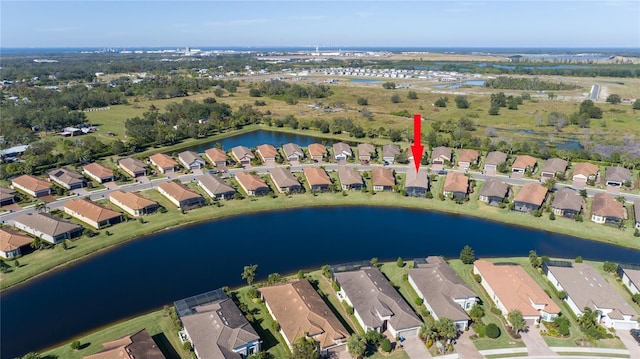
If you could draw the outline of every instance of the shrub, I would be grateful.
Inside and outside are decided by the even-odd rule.
[[[347,300],[343,300],[342,303],[348,315],[353,315],[354,311],[353,307],[350,306],[346,301]]]
[[[419,297],[416,297],[414,301],[415,305],[420,306],[423,304],[423,299]]]
[[[363,106],[367,106],[368,104],[368,100],[365,98],[361,97],[357,99],[357,101],[358,105]]]
[[[637,293],[632,296],[632,299],[635,303],[640,304],[640,294]]]
[[[373,346],[378,347],[380,346],[381,342],[385,337],[384,335],[376,331],[372,330],[368,330],[363,336],[365,340],[366,340],[368,344]]]
[[[498,315],[502,315],[502,313],[500,309],[496,307],[491,307],[490,311],[494,314]]]
[[[554,213],[552,212],[550,212],[549,217],[550,220],[555,220],[556,218]]]
[[[480,274],[476,274],[474,273],[473,275],[474,279],[477,283],[481,283],[482,279],[482,278]]]
[[[574,262],[577,263],[581,263],[583,262],[583,258],[581,256],[577,256]]]
[[[404,262],[402,258],[400,257],[398,257],[396,263],[399,268],[402,268],[404,266]]]
[[[575,221],[578,222],[583,222],[583,217],[580,215],[576,215],[574,218]]]
[[[616,263],[608,261],[605,261],[603,264],[603,270],[606,272],[612,273],[617,271],[617,267],[618,267]]]
[[[278,332],[280,330],[280,326],[278,322],[277,321],[273,321],[271,324],[271,328],[272,328],[274,332]]]
[[[336,281],[332,281],[332,287],[336,292],[340,291],[340,287]]]
[[[78,350],[79,349],[81,345],[80,341],[76,340],[71,343],[70,344],[71,349],[76,350]]]
[[[482,324],[478,323],[473,326],[474,331],[478,334],[479,337],[485,337],[486,335],[486,326],[485,326]]]
[[[259,294],[257,289],[256,288],[252,286],[252,288],[251,286],[247,292],[248,297],[252,299],[258,298]]]
[[[640,237],[640,230],[637,228],[636,228],[633,235],[635,236],[633,237]]]
[[[392,349],[392,345],[389,339],[385,337],[380,343],[380,348],[383,352],[390,353]]]
[[[183,343],[183,349],[188,352],[191,352],[193,349],[191,342],[187,341]]]
[[[495,339],[499,337],[500,335],[500,330],[496,324],[492,323],[491,323],[486,326],[486,336],[490,338]]]

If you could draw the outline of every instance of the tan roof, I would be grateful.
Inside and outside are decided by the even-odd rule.
[[[443,186],[443,190],[447,192],[462,192],[466,193],[468,190],[469,182],[469,178],[462,174],[454,172],[448,172],[445,178],[445,181]]]
[[[328,153],[327,149],[324,145],[316,143],[315,143],[308,145],[308,150],[311,156],[322,156]]]
[[[140,194],[132,192],[126,192],[119,190],[109,193],[109,197],[113,198],[124,205],[133,210],[138,210],[143,209],[147,207],[157,205],[157,202],[148,199]]]
[[[540,184],[534,183],[526,183],[515,197],[514,200],[516,202],[521,202],[534,204],[540,206],[545,200],[548,189]]]
[[[231,149],[231,151],[236,160],[240,161],[241,159],[245,157],[249,159],[253,159],[256,157],[255,156],[252,151],[248,148],[244,146],[236,146]]]
[[[372,169],[372,180],[374,186],[395,186],[395,177],[393,171],[385,168],[377,167]]]
[[[178,201],[182,201],[195,198],[200,198],[201,196],[184,185],[182,184],[171,181],[169,182],[164,182],[159,184],[158,187],[162,189],[166,193]]]
[[[433,149],[432,154],[432,159],[440,159],[450,161],[451,159],[452,152],[451,148],[442,146]]]
[[[273,145],[269,144],[264,144],[257,146],[257,151],[261,156],[264,159],[277,157],[278,153],[278,151]]]
[[[525,155],[519,155],[521,156],[517,156],[512,166],[512,168],[521,168],[525,169],[528,167],[532,167],[536,165],[537,161],[537,159],[531,156]]]
[[[196,152],[192,151],[182,151],[184,152],[180,152],[178,156],[181,160],[182,161],[188,165],[190,165],[196,162],[200,162],[200,163],[204,164],[204,161]]]
[[[324,169],[315,167],[307,167],[303,170],[308,183],[312,186],[323,185],[331,185],[332,183],[330,178]]]
[[[394,157],[402,152],[401,148],[397,145],[393,144],[387,144],[383,146],[383,158]]]
[[[205,151],[205,155],[208,157],[211,162],[222,162],[227,160],[227,156],[226,152],[218,148],[211,148]]]
[[[54,178],[63,183],[70,185],[78,183],[83,183],[85,179],[83,175],[74,171],[69,170],[65,168],[60,168],[51,170],[47,171],[47,173],[50,177]]]
[[[477,150],[469,149],[462,149],[458,157],[458,163],[462,162],[469,163],[477,161],[478,157],[479,157],[479,153]]]
[[[360,156],[371,156],[376,151],[375,147],[371,144],[367,143],[359,143],[357,147],[359,157]]]
[[[507,154],[504,153],[499,151],[493,151],[488,153],[485,162],[485,164],[492,165],[496,165],[496,166],[507,161]]]
[[[293,143],[288,143],[283,145],[283,150],[285,154],[287,157],[292,156],[297,154],[298,156],[303,157],[304,157],[304,152],[301,147],[297,144]]]
[[[606,180],[609,181],[624,182],[629,180],[630,181],[632,177],[631,171],[626,168],[617,166],[615,167],[606,167]]]
[[[583,208],[584,204],[584,199],[574,190],[570,188],[565,187],[558,189],[555,195],[552,205],[553,208],[574,210],[579,212]]]
[[[100,205],[94,202],[87,200],[78,198],[68,201],[64,204],[64,208],[66,208],[74,212],[82,215],[87,218],[96,222],[101,222],[110,219],[120,217],[121,213],[112,210],[106,207]]]
[[[35,192],[51,188],[52,184],[49,182],[31,175],[22,175],[11,180],[12,184],[16,184],[20,186]]]
[[[573,173],[574,177],[576,175],[582,175],[586,177],[593,176],[597,175],[598,171],[599,171],[598,166],[591,163],[585,162],[578,162],[580,163],[575,163]]]
[[[3,200],[13,198],[15,197],[15,193],[16,191],[12,189],[6,187],[0,186],[0,200]]]
[[[544,166],[543,167],[542,172],[553,173],[564,173],[566,170],[568,163],[567,161],[559,158],[551,158],[546,161]]]
[[[17,249],[23,246],[28,245],[33,242],[33,238],[32,238],[27,235],[15,230],[5,227],[0,228],[0,251],[5,252],[9,252]]]
[[[149,160],[158,167],[161,168],[171,168],[176,167],[178,163],[171,157],[167,155],[162,153],[157,153],[159,154],[150,155]]]
[[[604,217],[610,217],[624,219],[625,217],[625,210],[623,204],[615,199],[613,196],[603,192],[594,195],[592,207],[592,213]]]
[[[345,343],[349,333],[329,307],[306,279],[299,279],[283,284],[260,288],[260,292],[290,343],[294,342],[298,338],[306,336],[312,337],[319,343],[321,348],[326,348]]]
[[[478,260],[473,263],[486,283],[492,288],[496,295],[508,311],[519,309],[524,316],[539,316],[539,311],[531,305],[543,305],[545,313],[554,314],[558,314],[561,310],[555,303],[526,272],[523,268],[518,265],[496,265],[485,260]]]
[[[480,192],[480,195],[486,197],[499,197],[504,198],[507,193],[509,188],[507,184],[503,183],[499,178],[491,177],[487,177],[487,178]]]
[[[84,357],[84,359],[131,359],[135,358],[148,359],[165,359],[165,357],[160,350],[157,345],[145,329],[142,330],[127,336],[103,344],[104,350],[98,353]]]
[[[427,189],[429,181],[427,173],[424,169],[420,169],[419,172],[416,172],[414,167],[412,166],[407,169],[405,181],[405,188],[414,187],[418,187]]]
[[[122,167],[126,168],[127,169],[133,173],[142,172],[144,172],[147,167],[147,165],[143,162],[137,159],[133,158],[126,158],[118,161],[118,164]]]
[[[113,170],[110,168],[106,166],[96,162],[93,162],[93,163],[83,166],[83,169],[88,172],[99,178],[112,177],[113,175]]]
[[[228,184],[221,178],[210,173],[207,173],[202,176],[199,179],[200,184],[204,187],[208,189],[214,195],[218,194],[235,193],[235,189]]]
[[[82,228],[81,226],[70,222],[59,219],[51,215],[42,213],[35,213],[29,214],[22,215],[14,219],[15,222],[20,223],[28,227],[53,237]]]
[[[640,288],[640,269],[625,268],[627,267],[622,265],[622,269],[624,273],[629,279],[636,287],[636,288]],[[625,283],[626,287],[630,287],[630,286]]]
[[[363,182],[361,174],[356,170],[350,167],[340,167],[338,170],[338,174],[341,185],[347,185],[362,184]]]
[[[272,169],[269,171],[270,175],[276,186],[283,188],[295,186],[300,186],[300,184],[296,177],[287,169],[281,167],[277,167]]]
[[[351,147],[347,144],[343,142],[338,142],[333,145],[334,152],[334,156],[340,153],[344,153],[349,156],[352,156],[352,152]]]
[[[268,188],[267,184],[258,176],[250,173],[244,172],[237,172],[235,177],[242,185],[246,190],[251,191],[255,191],[261,188]]]

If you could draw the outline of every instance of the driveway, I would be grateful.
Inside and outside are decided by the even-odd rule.
[[[462,333],[457,340],[456,344],[454,346],[459,358],[471,359],[484,358],[477,349],[470,338],[475,332],[471,328],[467,331]]]
[[[539,329],[533,325],[529,327],[528,332],[521,332],[521,337],[527,348],[528,356],[543,356],[547,357],[552,356],[557,356],[559,355],[550,349],[540,334]]]
[[[619,337],[630,353],[630,358],[640,358],[640,343],[636,342],[634,338],[630,334],[629,330],[617,330],[615,334]]]
[[[425,345],[417,336],[412,336],[406,338],[402,344],[406,352],[411,359],[432,358]]]

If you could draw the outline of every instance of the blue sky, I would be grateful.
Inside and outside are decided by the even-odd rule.
[[[314,46],[337,47],[360,46],[471,47],[640,47],[640,0],[509,1],[484,0],[448,1],[183,1],[13,1],[2,0],[0,4],[0,47],[105,47],[126,48],[164,46],[168,47],[231,46]]]

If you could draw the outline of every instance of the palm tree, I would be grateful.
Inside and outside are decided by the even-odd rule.
[[[49,207],[48,207],[46,202],[38,202],[34,207],[35,211],[39,213],[48,212]]]
[[[583,329],[587,329],[598,326],[598,315],[597,311],[593,311],[590,307],[585,307],[583,310],[583,314],[578,318],[578,322]]]
[[[252,265],[244,266],[243,272],[241,276],[242,278],[247,280],[248,285],[252,285],[253,281],[255,277],[258,265],[256,264]]]
[[[347,348],[349,353],[357,358],[362,358],[362,357],[366,351],[366,346],[367,344],[364,338],[359,334],[353,334],[347,341]]]
[[[434,323],[428,319],[421,325],[421,326],[418,334],[421,340],[425,341],[425,342],[429,340],[430,339],[434,340],[437,339],[438,335],[437,331],[435,329]]]

